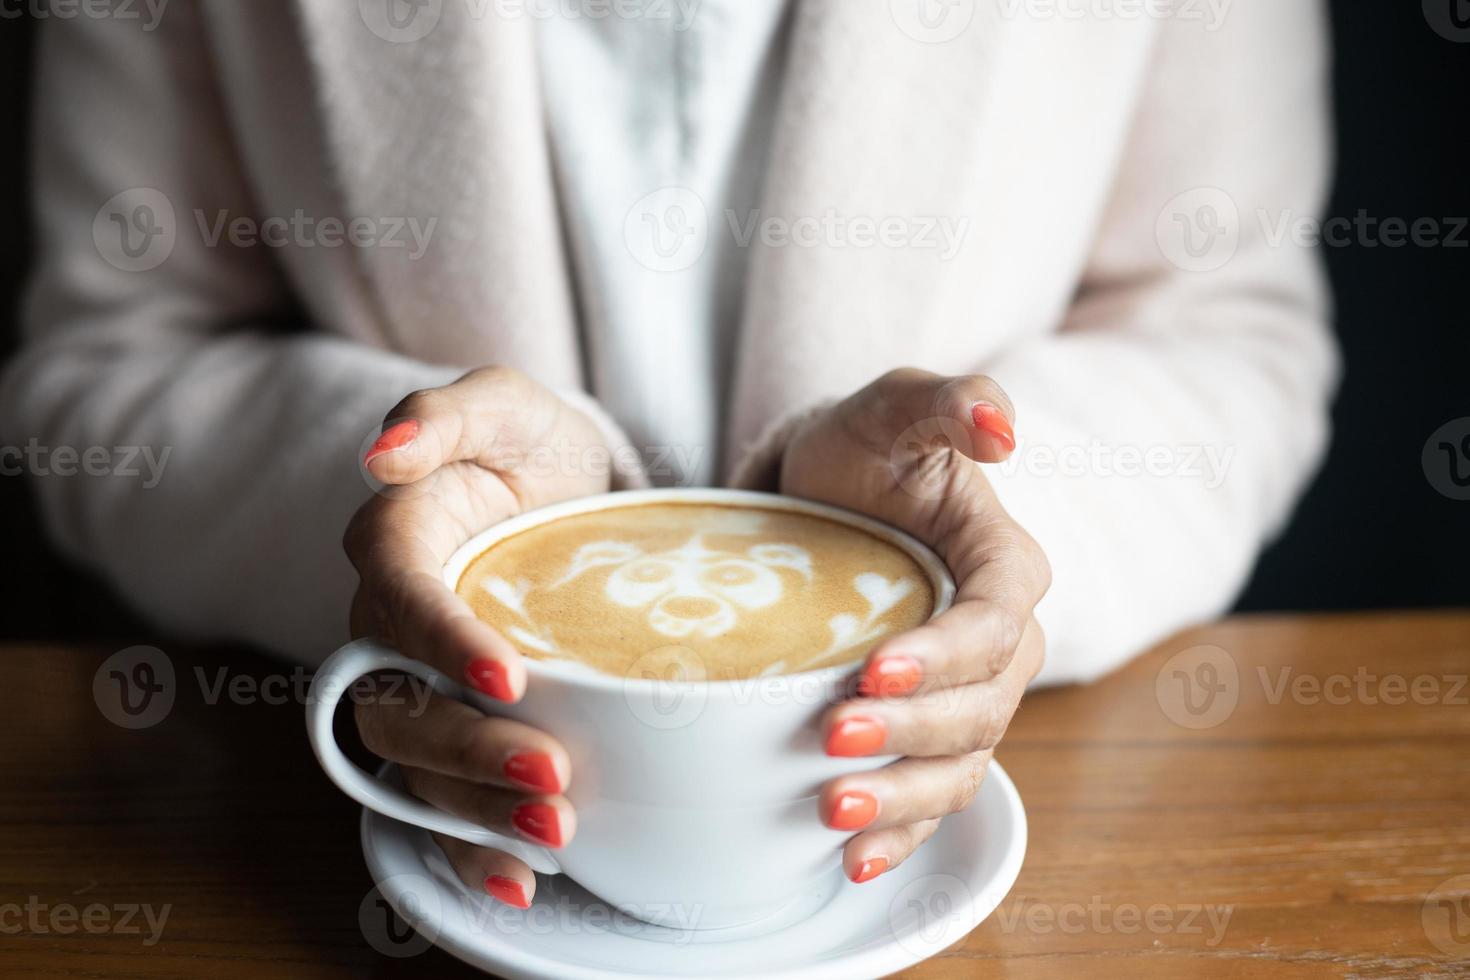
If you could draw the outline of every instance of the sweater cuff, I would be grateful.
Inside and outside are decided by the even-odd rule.
[[[775,492],[779,491],[781,466],[785,450],[798,431],[810,422],[836,405],[838,399],[826,399],[788,412],[778,417],[767,425],[752,444],[747,447],[732,468],[728,485],[734,488]]]
[[[645,488],[651,485],[642,458],[623,429],[595,398],[580,389],[555,389],[555,394],[573,408],[581,412],[597,427],[610,454],[610,486],[613,491]]]

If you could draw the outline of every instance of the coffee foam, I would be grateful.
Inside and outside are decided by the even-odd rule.
[[[480,618],[494,626],[530,658],[575,661],[612,675],[694,680],[729,680],[798,672],[844,663],[864,656],[880,639],[925,622],[934,607],[933,587],[920,565],[903,550],[865,531],[824,518],[782,510],[712,504],[664,503],[621,507],[567,517],[528,529],[489,547],[468,565],[456,588]]]

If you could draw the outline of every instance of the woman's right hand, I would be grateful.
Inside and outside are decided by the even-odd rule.
[[[442,582],[443,565],[457,548],[479,531],[525,510],[609,489],[608,454],[599,430],[590,419],[526,376],[503,367],[473,371],[448,386],[412,394],[387,415],[382,433],[364,459],[368,473],[385,485],[351,520],[343,544],[361,579],[350,612],[353,637],[376,635],[403,653],[500,701],[515,702],[524,692],[527,678],[517,650]],[[489,717],[451,698],[432,694],[428,702],[399,697],[357,704],[356,721],[365,745],[379,756],[399,764],[408,791],[431,804],[490,829],[553,847],[564,846],[576,830],[575,812],[564,794],[572,775],[567,753],[551,735],[514,721]],[[524,863],[506,853],[435,834],[435,839],[468,888],[482,888],[507,903],[525,908],[535,891],[535,875]]]

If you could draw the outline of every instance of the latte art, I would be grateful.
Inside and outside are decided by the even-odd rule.
[[[652,658],[662,665],[677,664],[687,677],[722,680],[810,670],[862,657],[881,638],[924,622],[933,607],[933,589],[920,566],[902,550],[863,531],[823,518],[788,511],[703,504],[670,503],[617,508],[568,517],[526,530],[492,546],[470,564],[458,584],[458,593],[529,657],[575,660],[626,677]]]

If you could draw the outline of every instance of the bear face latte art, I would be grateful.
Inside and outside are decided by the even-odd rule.
[[[776,509],[708,504],[669,503],[615,508],[553,520],[496,543],[471,562],[457,584],[457,593],[529,658],[574,660],[611,675],[632,676],[647,657],[686,665],[689,679],[730,680],[814,670],[861,658],[882,639],[925,622],[933,609],[934,589],[923,569],[905,551],[862,530],[820,517]]]

